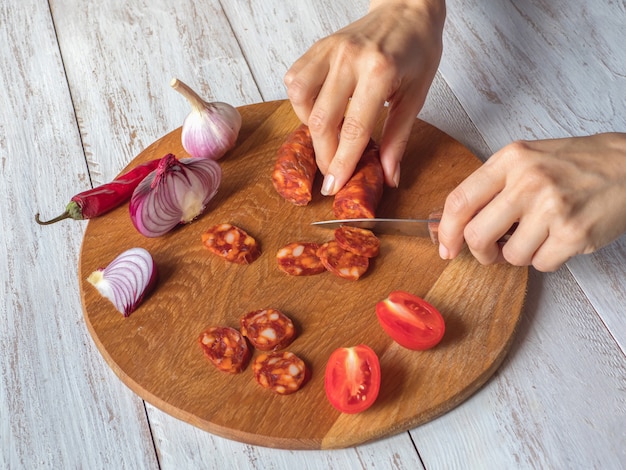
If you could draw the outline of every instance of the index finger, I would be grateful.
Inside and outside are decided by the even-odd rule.
[[[487,205],[504,188],[506,174],[497,164],[497,158],[495,154],[486,163],[471,174],[447,196],[438,231],[438,235],[440,246],[439,250],[442,258],[451,259],[457,256],[461,251],[464,241],[464,230],[467,225],[481,209]]]
[[[310,53],[307,54],[295,62],[285,75],[284,80],[287,90],[287,95],[297,116],[303,123],[307,124],[317,97],[326,79],[329,69],[328,64],[322,60],[318,60],[313,56],[309,58]]]
[[[328,167],[323,186],[323,194],[328,195],[335,194],[349,180],[369,141],[377,120],[386,100],[386,94],[371,86],[369,81],[359,81],[357,85],[341,126],[339,141],[337,150]]]

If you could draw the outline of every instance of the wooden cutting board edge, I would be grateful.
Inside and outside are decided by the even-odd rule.
[[[379,429],[369,436],[361,435],[356,441],[347,436],[343,439],[301,440],[296,440],[288,438],[281,439],[274,436],[269,440],[262,436],[230,429],[202,419],[192,413],[173,407],[166,401],[155,395],[138,383],[122,369],[110,355],[107,350],[107,346],[101,341],[88,316],[84,290],[81,289],[81,298],[83,305],[87,327],[98,348],[106,361],[118,377],[138,395],[156,407],[173,416],[189,423],[199,428],[226,438],[261,446],[291,449],[326,449],[341,448],[367,442],[401,432],[429,421],[447,412],[457,406],[482,387],[500,365],[510,349],[520,317],[525,295],[525,288],[528,273],[526,269],[524,276],[524,295],[517,297],[518,304],[511,310],[518,312],[514,328],[506,343],[490,366],[486,368],[480,376],[476,377],[473,383],[462,390],[445,404],[432,409],[413,420],[406,421],[384,429]],[[257,105],[250,105],[245,107],[253,111],[250,117],[255,120],[247,129],[252,133],[256,125],[261,123],[266,116],[262,113],[255,114]],[[88,274],[82,271],[83,264],[82,259],[83,251],[81,246],[79,265],[79,275],[81,283]],[[286,104],[282,101],[262,103],[273,111]],[[153,144],[154,145],[168,136],[164,136]],[[138,163],[140,161],[133,161],[129,167]],[[179,128],[169,134],[180,132]]]

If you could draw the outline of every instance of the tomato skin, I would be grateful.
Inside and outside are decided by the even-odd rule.
[[[445,322],[439,311],[433,306],[424,300],[412,294],[402,291],[392,291],[386,299],[377,303],[376,308],[377,317],[382,328],[392,339],[405,348],[413,350],[425,350],[436,346],[441,340],[445,332]]]
[[[326,366],[325,375],[325,389],[327,398],[333,407],[344,413],[351,414],[362,412],[370,407],[376,400],[380,389],[381,373],[379,360],[375,352],[368,345],[361,344],[353,347],[342,347],[335,350],[330,356]]]

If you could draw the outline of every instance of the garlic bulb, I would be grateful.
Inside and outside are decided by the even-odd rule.
[[[181,139],[183,147],[193,158],[209,158],[215,160],[220,158],[235,145],[242,123],[242,118],[237,109],[228,103],[218,102],[206,102],[193,90],[180,80],[174,78],[171,82],[171,86],[188,100],[192,109],[183,122]]]

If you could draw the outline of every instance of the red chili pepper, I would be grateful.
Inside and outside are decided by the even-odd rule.
[[[161,159],[154,159],[149,161],[134,168],[110,182],[89,190],[80,193],[72,197],[64,213],[57,217],[48,221],[41,221],[38,214],[35,215],[36,222],[42,225],[48,225],[67,218],[71,218],[77,220],[90,219],[101,215],[117,207],[129,199],[137,185],[150,173],[157,168],[158,164]]]

